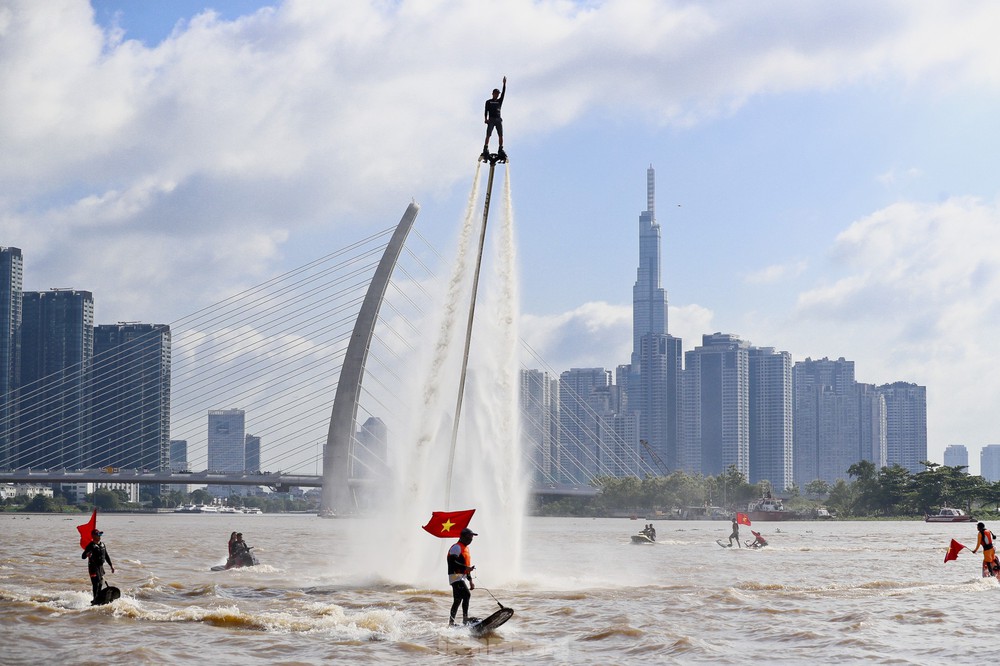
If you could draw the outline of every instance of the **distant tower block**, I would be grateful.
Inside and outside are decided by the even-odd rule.
[[[355,437],[358,401],[368,352],[384,295],[401,250],[419,210],[419,206],[412,202],[404,213],[385,250],[373,277],[359,312],[342,367],[335,396],[323,459],[323,482],[320,514],[350,513],[357,508],[358,502],[349,485]]]

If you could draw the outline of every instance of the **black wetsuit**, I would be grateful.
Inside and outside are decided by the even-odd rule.
[[[499,142],[501,149],[503,142],[503,131],[501,113],[501,108],[505,94],[505,84],[504,82],[503,89],[498,98],[494,99],[492,97],[485,102],[484,113],[484,118],[487,124],[486,145],[488,147],[490,137],[495,126],[497,133]]]
[[[94,600],[96,600],[103,584],[104,572],[103,564],[106,562],[113,568],[113,564],[109,555],[103,542],[97,542],[91,541],[84,550],[82,555],[82,559],[88,559],[88,569],[92,584]]]

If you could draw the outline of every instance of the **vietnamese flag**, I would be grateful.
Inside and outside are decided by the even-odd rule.
[[[736,523],[744,525],[751,526],[751,521],[748,515],[744,513],[736,513]]]
[[[434,536],[441,538],[458,538],[462,529],[467,527],[476,509],[468,510],[449,512],[433,512],[430,521],[422,528],[426,531]]]
[[[961,544],[954,539],[952,539],[949,549],[944,558],[944,564],[951,560],[957,560],[958,554],[962,549],[967,548]]]
[[[82,549],[85,549],[88,544],[92,541],[92,532],[96,527],[96,522],[97,510],[95,507],[89,522],[85,524],[76,527],[80,534],[80,545]]]

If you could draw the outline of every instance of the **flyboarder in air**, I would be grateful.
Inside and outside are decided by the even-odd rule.
[[[493,89],[492,97],[485,102],[484,113],[484,122],[486,126],[486,138],[483,151],[480,157],[484,161],[490,161],[489,144],[494,127],[496,128],[499,144],[497,159],[506,162],[507,158],[503,146],[503,131],[501,113],[501,107],[504,99],[506,87],[506,79],[504,75],[502,89]]]

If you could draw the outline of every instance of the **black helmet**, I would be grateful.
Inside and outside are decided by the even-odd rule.
[[[469,537],[478,536],[478,534],[473,532],[470,528],[463,528],[460,533],[460,537]]]

